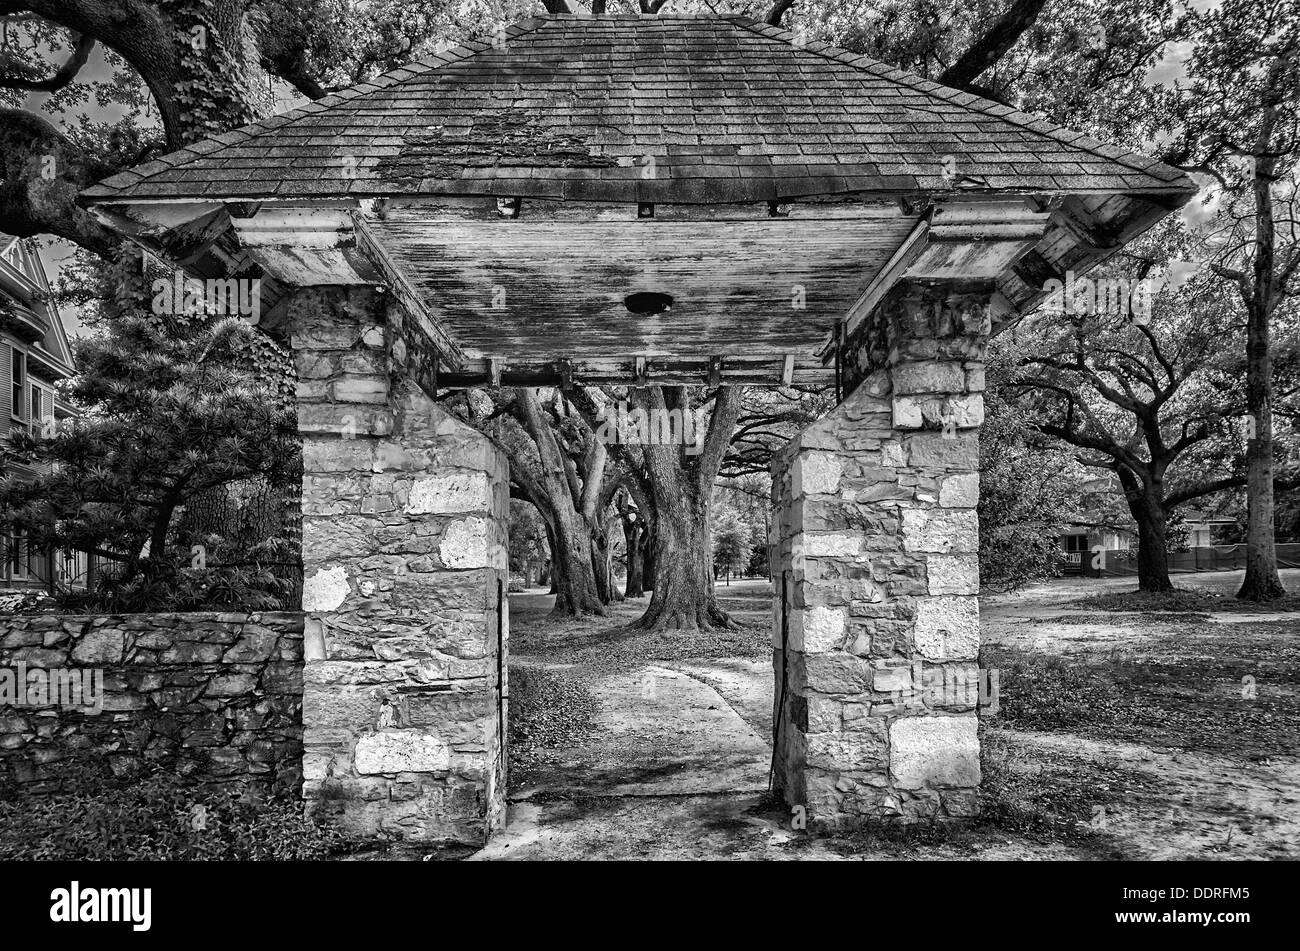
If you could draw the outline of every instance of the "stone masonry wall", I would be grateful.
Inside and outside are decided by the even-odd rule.
[[[811,822],[824,826],[852,825],[865,819],[915,820],[973,815],[977,810],[980,769],[977,730],[979,625],[978,606],[978,427],[982,421],[983,357],[989,329],[987,288],[904,285],[890,294],[856,342],[853,380],[860,381],[840,406],[799,435],[774,463],[773,575],[775,608],[774,641],[779,732],[777,782],[790,804],[806,806]]]
[[[298,291],[289,305],[298,378],[299,426],[304,441],[303,544],[306,628],[304,792],[316,810],[357,835],[419,841],[480,843],[505,821],[505,684],[508,479],[506,459],[486,438],[441,410],[404,372],[409,354],[380,296],[366,289]]]
[[[28,700],[57,700],[45,690],[24,692],[19,703],[0,704],[0,778],[36,793],[61,789],[69,765],[81,757],[105,763],[116,776],[133,776],[155,765],[210,782],[251,782],[265,789],[297,790],[301,780],[302,617],[298,614],[171,613],[110,616],[6,616],[0,619],[0,677],[9,677],[0,694],[16,700],[13,687],[20,672],[29,685],[51,682],[47,672],[102,673],[102,709],[72,708],[49,702],[29,706]]]

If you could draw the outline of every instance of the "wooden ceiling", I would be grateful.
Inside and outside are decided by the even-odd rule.
[[[639,357],[660,368],[680,362],[703,366],[716,357],[732,371],[745,364],[762,364],[765,378],[791,354],[803,370],[821,367],[815,353],[917,223],[894,204],[801,207],[786,217],[773,217],[767,204],[738,208],[722,220],[693,217],[682,207],[656,209],[656,217],[638,218],[635,204],[589,209],[583,217],[525,204],[513,219],[478,201],[474,210],[418,206],[391,208],[367,217],[368,228],[424,304],[473,361],[492,357],[514,367],[568,360],[589,370],[602,363],[632,366]],[[638,291],[671,295],[671,309],[654,315],[632,313],[624,301]]]
[[[897,281],[993,280],[994,328],[1033,308],[1050,280],[1068,270],[1083,274],[1169,211],[1163,204],[1118,196],[1088,201],[1068,196],[986,198],[956,194],[941,201],[903,196],[711,205],[573,202],[482,196],[438,196],[310,203],[124,202],[95,208],[97,215],[149,249],[199,276],[262,276],[265,327],[274,332],[288,289],[301,286],[384,285],[399,309],[408,362],[434,388],[484,385],[550,385],[566,382],[828,383],[835,378],[835,340],[850,334]],[[628,295],[647,292],[671,296],[671,308],[660,313],[632,312]]]

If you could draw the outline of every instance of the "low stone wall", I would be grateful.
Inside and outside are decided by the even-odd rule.
[[[68,785],[70,764],[80,759],[103,760],[116,776],[131,776],[157,764],[205,782],[250,782],[264,788],[296,789],[301,785],[303,617],[300,613],[171,613],[111,616],[0,616],[0,779],[40,793]],[[72,697],[68,688],[85,687],[85,691]]]

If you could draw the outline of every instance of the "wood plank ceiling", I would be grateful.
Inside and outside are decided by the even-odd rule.
[[[390,210],[367,223],[433,313],[472,358],[490,357],[533,365],[565,359],[581,364],[679,358],[698,363],[718,355],[730,363],[780,364],[785,354],[795,354],[800,365],[816,365],[816,350],[917,223],[901,213],[896,205],[862,205],[853,209],[798,217],[768,217],[765,206],[728,220],[657,219],[629,220],[636,210],[627,206],[601,220],[567,220],[546,215],[476,220],[413,207]],[[671,308],[659,314],[632,313],[625,298],[643,291],[671,295]]]

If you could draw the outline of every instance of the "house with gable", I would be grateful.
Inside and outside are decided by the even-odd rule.
[[[0,431],[7,433],[16,428],[48,432],[74,413],[72,405],[58,393],[57,384],[75,373],[65,318],[52,299],[47,274],[31,240],[0,234]],[[87,554],[38,550],[29,544],[21,526],[6,524],[0,536],[3,557],[0,572],[0,593],[21,593],[33,590],[50,590],[53,586],[82,587],[88,583],[91,568]],[[37,469],[6,458],[2,464],[4,478],[30,479],[40,474]]]

